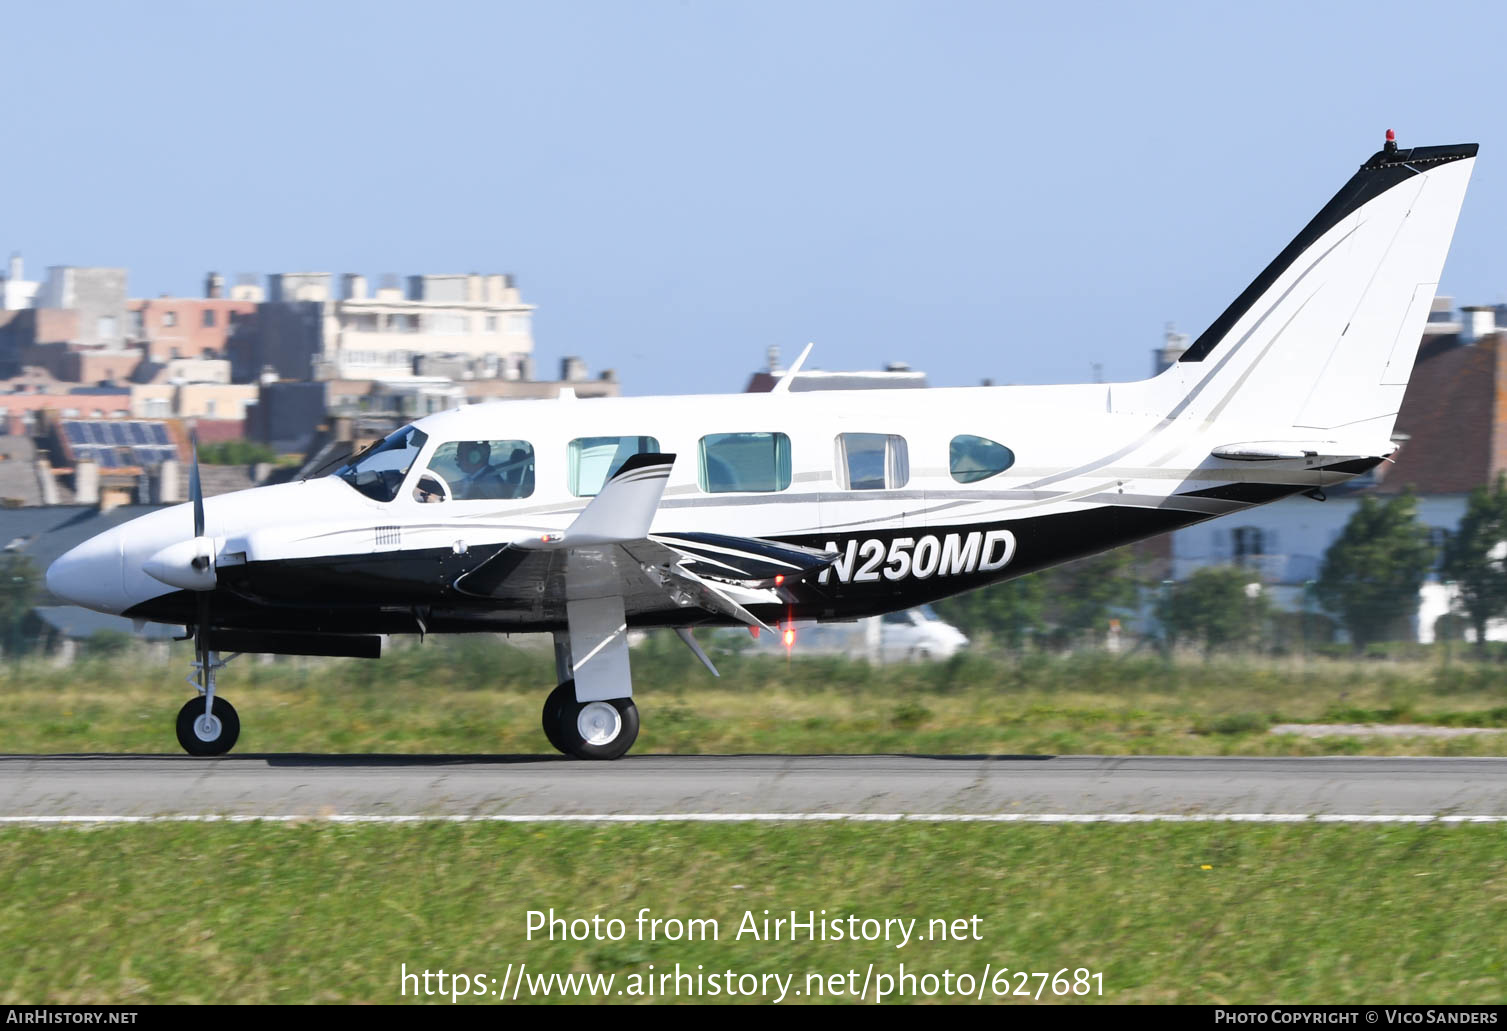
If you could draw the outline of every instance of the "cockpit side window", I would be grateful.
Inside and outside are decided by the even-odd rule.
[[[448,442],[438,446],[414,489],[415,500],[428,503],[449,501],[522,499],[533,495],[535,482],[535,453],[531,442],[519,440],[477,440]]]
[[[366,450],[335,471],[335,475],[363,494],[378,501],[389,502],[396,497],[413,463],[429,439],[424,432],[411,425],[400,429]]]

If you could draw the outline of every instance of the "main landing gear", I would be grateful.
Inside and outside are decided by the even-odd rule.
[[[599,673],[593,678],[586,694],[621,693],[621,697],[578,700],[571,636],[568,632],[557,632],[554,637],[555,659],[558,685],[545,699],[542,714],[543,730],[551,746],[566,756],[591,760],[613,760],[625,755],[635,742],[639,729],[639,714],[631,696],[632,688],[627,666],[626,645],[621,629],[621,601],[615,619],[608,620],[619,628],[608,637],[620,649],[622,663],[615,676],[603,679]],[[608,649],[598,648],[597,656]]]
[[[569,680],[555,687],[544,703],[542,718],[544,732],[551,745],[563,754],[582,759],[608,760],[620,758],[633,746],[639,730],[639,714],[632,698],[580,702],[575,699],[575,681]]]
[[[220,660],[218,652],[199,649],[199,656],[187,681],[199,691],[198,696],[186,702],[177,715],[176,730],[178,741],[185,751],[194,756],[217,756],[229,752],[238,740],[240,725],[237,712],[228,701],[215,695],[215,674],[236,655]]]

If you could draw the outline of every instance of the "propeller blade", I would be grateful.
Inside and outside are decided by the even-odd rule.
[[[197,435],[196,430],[190,430],[190,438],[192,454],[190,477],[190,493],[193,506],[194,526],[194,538],[203,537],[205,528],[205,518],[197,449]]]

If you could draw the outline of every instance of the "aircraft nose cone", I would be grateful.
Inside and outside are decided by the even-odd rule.
[[[127,605],[124,589],[119,535],[113,531],[96,536],[65,553],[49,566],[45,579],[48,591],[63,601],[107,613],[121,613]]]

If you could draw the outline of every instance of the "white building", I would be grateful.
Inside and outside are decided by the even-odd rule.
[[[277,274],[269,277],[268,304],[317,304],[319,343],[312,369],[314,379],[402,379],[416,376],[415,363],[420,355],[452,355],[466,367],[464,378],[531,379],[533,350],[532,325],[533,305],[523,303],[510,275],[421,275],[408,277],[406,289],[391,283],[370,291],[365,275],[346,274],[337,292],[328,273]]]
[[[12,254],[9,260],[6,273],[0,280],[0,310],[12,311],[34,307],[36,296],[40,287],[38,282],[25,280],[21,254]]]

